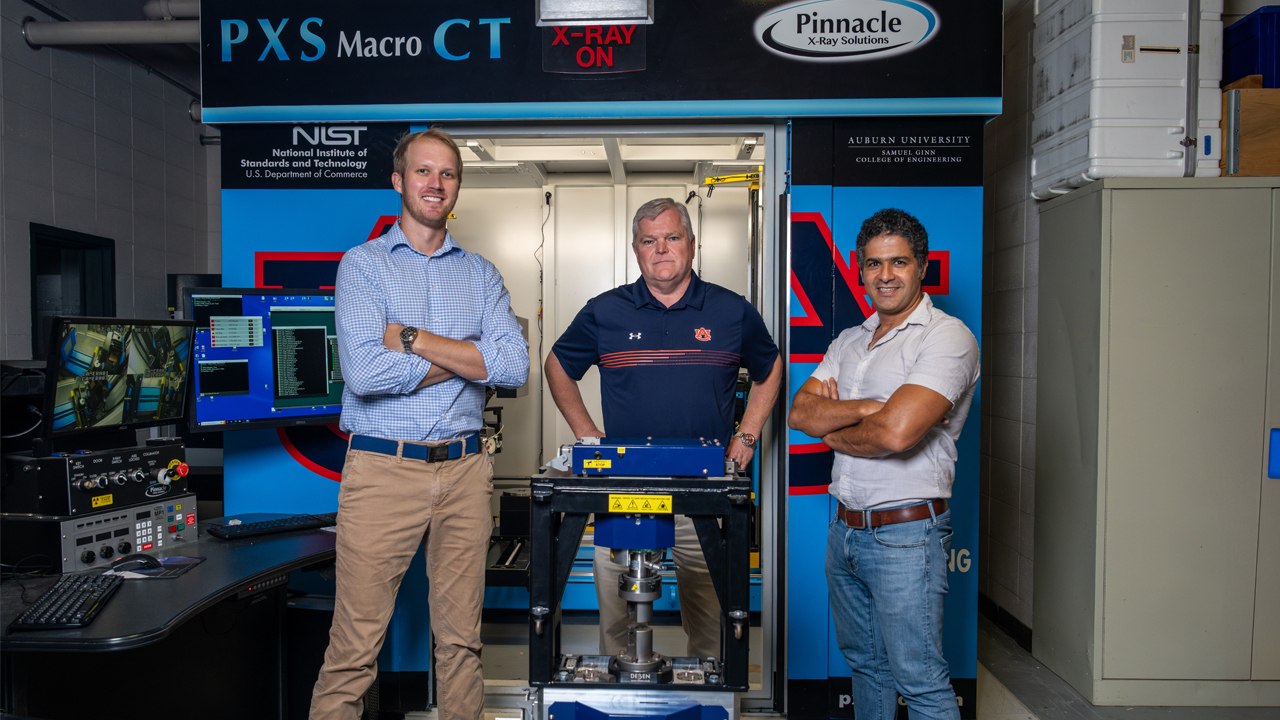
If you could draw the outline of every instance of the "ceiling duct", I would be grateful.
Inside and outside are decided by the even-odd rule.
[[[653,24],[654,11],[653,0],[536,0],[536,26],[562,26],[636,24]]]
[[[107,21],[75,22],[37,21],[32,18],[26,18],[21,26],[26,43],[35,48],[66,45],[183,44],[198,44],[200,35],[198,20],[148,21]]]
[[[39,21],[29,17],[22,22],[22,31],[27,44],[35,48],[47,46],[76,45],[182,44],[199,44],[199,0],[148,0],[142,8],[146,21]]]
[[[154,20],[172,20],[178,18],[194,19],[199,17],[199,0],[148,0],[143,8],[144,17]]]

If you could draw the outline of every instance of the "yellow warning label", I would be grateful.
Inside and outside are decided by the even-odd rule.
[[[609,512],[622,513],[672,514],[672,495],[625,495],[609,494]]]
[[[91,498],[91,504],[93,508],[101,507],[113,504],[113,495],[109,494],[98,496]]]
[[[611,468],[611,460],[602,459],[598,460],[584,460],[583,464],[585,468]]]
[[[616,452],[620,455],[624,455],[626,451],[626,447],[618,447]]]

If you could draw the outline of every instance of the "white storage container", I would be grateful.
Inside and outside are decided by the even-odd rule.
[[[1032,196],[1042,200],[1105,177],[1145,177],[1218,176],[1221,153],[1221,116],[1222,0],[1199,0],[1198,56],[1187,52],[1195,39],[1187,24],[1193,3],[1186,0],[1037,0],[1033,39],[1032,132]],[[1192,65],[1198,68],[1198,81],[1186,82]],[[1188,114],[1193,133],[1188,134]]]

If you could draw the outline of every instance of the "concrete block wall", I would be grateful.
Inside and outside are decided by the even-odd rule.
[[[1033,3],[1029,0],[1007,2],[1005,16],[1004,113],[986,126],[984,134],[984,298],[982,379],[979,591],[1026,626],[1032,628],[1033,546],[1035,475],[1036,370],[1039,228],[1037,202],[1030,197],[1030,136],[1029,89]]]
[[[96,46],[32,49],[23,40],[20,23],[26,16],[47,20],[38,10],[19,0],[0,0],[0,214],[3,218],[0,252],[0,296],[4,307],[0,322],[0,358],[18,359],[31,357],[30,223],[37,223],[114,239],[118,317],[167,317],[166,282],[167,273],[206,272],[210,266],[210,248],[218,248],[217,227],[210,227],[210,197],[217,197],[216,162],[199,143],[199,134],[210,131],[187,116],[191,96],[108,49]]]

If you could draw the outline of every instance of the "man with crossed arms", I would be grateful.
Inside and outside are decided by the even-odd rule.
[[[859,326],[844,330],[830,346],[820,365],[794,396],[789,426],[825,442],[836,452],[829,492],[839,500],[837,516],[831,521],[826,552],[826,573],[838,644],[852,671],[854,707],[859,719],[893,720],[897,713],[897,695],[901,693],[913,719],[959,720],[960,715],[941,644],[951,526],[947,498],[951,497],[957,443],[979,376],[978,345],[964,323],[936,308],[921,286],[928,262],[928,235],[917,219],[902,210],[883,209],[864,222],[856,240],[856,253],[862,280],[876,312]]]
[[[346,381],[340,427],[351,435],[339,492],[336,549],[336,599],[329,646],[313,693],[310,720],[355,720],[361,713],[361,699],[376,676],[378,655],[403,577],[419,545],[425,546],[439,713],[442,720],[482,720],[484,700],[480,631],[486,556],[491,530],[492,461],[478,439],[487,386],[514,388],[525,383],[529,370],[528,350],[500,273],[491,262],[462,248],[447,229],[448,217],[458,198],[463,168],[457,145],[444,131],[430,129],[405,135],[394,150],[393,188],[402,195],[402,218],[384,235],[347,251],[339,267],[336,291],[336,316],[341,366]]]

